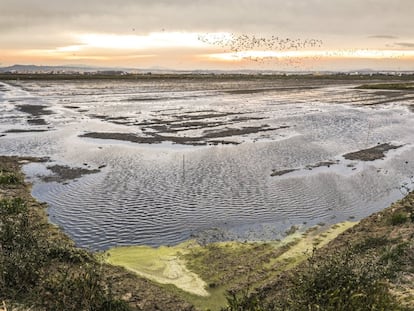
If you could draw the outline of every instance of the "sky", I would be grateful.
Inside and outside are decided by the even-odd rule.
[[[269,70],[359,70],[363,69],[384,70],[414,70],[414,1],[408,0],[190,0],[0,0],[0,67],[16,64],[54,65],[82,65],[131,68],[196,70],[201,69],[240,70],[246,69]]]

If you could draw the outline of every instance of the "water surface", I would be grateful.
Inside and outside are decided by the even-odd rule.
[[[359,219],[383,208],[402,196],[413,185],[414,163],[412,159],[414,142],[412,100],[409,93],[354,89],[358,83],[317,80],[226,80],[214,79],[198,80],[153,80],[131,81],[37,81],[0,83],[0,154],[47,156],[50,162],[25,166],[26,173],[34,183],[33,193],[38,199],[49,203],[50,220],[60,226],[82,247],[102,249],[117,245],[144,244],[153,245],[174,244],[194,236],[206,241],[232,239],[280,239],[293,224],[304,228],[320,223],[328,224],[350,219]],[[387,152],[384,159],[369,162],[345,160],[342,155],[374,146],[380,143],[390,143],[403,146]],[[41,180],[52,171],[46,168],[54,165],[74,167],[100,171],[71,179]],[[123,137],[163,138],[155,143],[135,143],[130,139],[106,139],[102,133],[122,133]],[[270,176],[275,170],[296,170],[280,176]],[[88,133],[101,133],[101,138],[80,137]],[[317,167],[323,161],[332,161],[333,165]]]

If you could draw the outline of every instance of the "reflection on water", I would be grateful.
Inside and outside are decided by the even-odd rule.
[[[193,236],[208,240],[233,239],[261,239],[280,238],[291,225],[308,227],[318,223],[332,223],[353,218],[358,219],[382,208],[402,196],[401,185],[413,186],[410,177],[414,174],[413,147],[414,140],[412,112],[407,108],[413,103],[408,95],[355,90],[355,84],[341,85],[327,81],[239,80],[213,81],[170,81],[102,82],[17,82],[12,85],[0,83],[0,133],[12,129],[37,130],[46,128],[46,132],[6,133],[0,140],[0,154],[50,156],[52,163],[100,171],[65,182],[44,182],[38,177],[52,172],[46,169],[51,163],[38,164],[26,167],[26,172],[34,182],[33,193],[39,200],[48,202],[51,221],[63,227],[80,246],[101,249],[116,245],[139,244],[159,245],[176,243]],[[128,141],[86,138],[78,137],[89,132],[123,133],[143,137],[161,135],[182,139],[204,136],[208,133],[229,133],[229,137],[222,136],[219,140],[237,142],[237,145],[208,144],[190,146],[165,142],[161,144],[139,144]],[[388,152],[385,159],[369,162],[345,160],[341,155],[386,142],[392,142],[405,146]],[[33,116],[22,105],[44,106],[51,113]],[[278,130],[238,132],[228,129],[258,128],[265,125]],[[333,161],[334,165],[305,169],[323,161]],[[271,176],[273,171],[297,169],[283,176]],[[44,119],[43,124],[28,122],[34,117]]]

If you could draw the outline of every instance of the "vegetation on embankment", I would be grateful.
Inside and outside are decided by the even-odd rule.
[[[390,207],[365,219],[333,240],[326,246],[314,251],[313,255],[303,263],[292,270],[284,272],[265,285],[252,290],[233,291],[228,298],[228,307],[224,309],[228,311],[243,310],[249,311],[272,310],[378,310],[414,310],[414,191],[401,200],[397,202]]]
[[[168,80],[172,79],[195,80],[202,80],[211,79],[225,81],[223,80],[242,79],[273,80],[283,79],[284,80],[296,80],[294,81],[319,79],[329,81],[348,81],[352,82],[360,80],[362,84],[366,81],[375,81],[379,82],[384,81],[393,81],[400,82],[411,81],[414,79],[414,75],[408,73],[401,75],[396,75],[376,73],[370,74],[349,74],[345,73],[329,74],[295,74],[291,73],[287,74],[279,73],[268,74],[252,73],[237,73],[233,72],[213,73],[165,73],[149,72],[120,74],[95,72],[96,73],[0,73],[0,81],[12,81],[20,80],[24,81],[37,80],[72,80],[76,81],[81,80],[122,80],[126,81],[143,80]]]
[[[381,90],[414,90],[414,82],[402,82],[400,83],[383,83],[369,84],[365,84],[358,87],[356,88],[360,89],[364,89]]]
[[[100,256],[75,247],[72,241],[56,227],[48,223],[44,205],[34,200],[30,194],[30,188],[25,182],[20,170],[21,159],[14,157],[0,157],[0,298],[10,311],[17,305],[19,309],[42,310],[113,310],[193,310],[192,306],[149,281],[138,277],[121,268],[105,264]]]

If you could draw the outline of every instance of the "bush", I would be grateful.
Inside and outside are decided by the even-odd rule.
[[[13,298],[28,293],[36,285],[40,270],[44,262],[44,257],[43,252],[39,247],[36,235],[36,227],[30,220],[27,206],[22,199],[14,199],[10,200],[0,200],[0,247],[1,251],[0,256],[0,293],[7,297]]]
[[[344,252],[336,251],[322,258],[312,255],[302,267],[291,275],[286,282],[279,286],[275,294],[266,296],[262,293],[256,294],[249,294],[245,292],[231,295],[227,299],[228,307],[222,310],[229,311],[262,311],[267,310],[312,311],[323,310],[327,311],[372,310],[402,310],[390,292],[385,280],[387,275],[387,266],[382,264],[380,259],[375,255],[369,252],[360,257],[353,248],[348,247]]]
[[[60,266],[58,271],[49,275],[43,280],[38,288],[37,297],[42,297],[37,301],[37,305],[41,306],[47,310],[56,310],[75,311],[79,310],[114,311],[120,311],[129,310],[128,305],[122,301],[114,299],[110,293],[108,294],[104,286],[100,270],[97,265],[88,263],[78,268],[74,268],[70,266]]]
[[[222,311],[263,311],[268,310],[266,305],[259,295],[255,293],[249,293],[249,290],[244,290],[239,293],[235,291],[229,291],[227,295],[227,307],[222,309]]]
[[[389,292],[387,284],[384,281],[386,273],[386,268],[377,261],[376,256],[355,256],[355,253],[348,248],[344,253],[336,252],[324,258],[317,258],[313,256],[308,260],[305,269],[293,281],[294,286],[288,295],[288,301],[289,309],[296,310],[303,310],[304,305],[307,310],[397,310],[394,298]]]
[[[404,213],[398,212],[400,213],[396,213],[392,214],[389,220],[389,223],[394,226],[400,225],[406,223],[408,220],[408,216]]]
[[[386,245],[393,243],[387,237],[383,236],[367,236],[365,239],[359,242],[352,247],[352,251],[356,254],[363,254],[369,251],[383,249]]]
[[[2,199],[0,205],[0,300],[10,300],[35,306],[47,310],[62,310],[124,311],[130,309],[125,302],[116,299],[111,295],[110,284],[104,281],[100,263],[92,254],[84,250],[78,249],[60,240],[49,241],[44,233],[46,225],[33,216],[23,200],[19,199]]]
[[[16,184],[20,183],[20,179],[16,174],[0,170],[0,185],[5,185]]]

